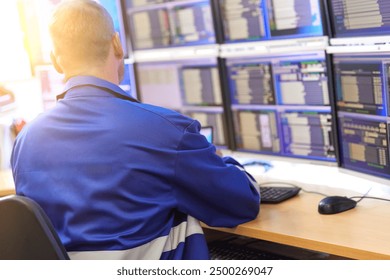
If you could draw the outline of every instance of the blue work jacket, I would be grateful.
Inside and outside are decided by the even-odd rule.
[[[132,99],[116,85],[104,80],[88,76],[76,76],[67,81],[63,97],[52,109],[41,114],[26,126],[17,137],[13,151],[11,161],[17,194],[30,197],[40,204],[52,221],[71,258],[94,259],[208,259],[207,245],[199,221],[211,226],[233,227],[253,219],[258,215],[260,200],[258,186],[233,158],[222,158],[215,154],[215,147],[201,135],[199,122],[168,109],[140,103]]]

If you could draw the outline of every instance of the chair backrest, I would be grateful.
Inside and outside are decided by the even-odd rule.
[[[7,260],[39,260],[62,259],[70,259],[50,220],[40,206],[34,201],[26,197],[15,195],[0,198],[0,259]]]

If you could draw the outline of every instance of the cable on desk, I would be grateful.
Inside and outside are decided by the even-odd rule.
[[[363,196],[352,196],[354,197],[350,197],[350,199],[361,198],[356,202],[360,202],[360,201],[365,198],[370,199],[374,199],[378,200],[389,201],[390,203],[390,199],[381,198],[379,197]]]
[[[358,203],[363,199],[366,197],[367,197],[368,193],[370,192],[372,188],[371,188],[362,196],[354,197],[350,197],[350,199],[359,198],[361,198],[355,203]]]
[[[385,201],[389,201],[390,203],[390,199],[381,198],[379,197],[367,196],[367,195],[371,190],[373,188],[371,188],[362,196],[353,196],[348,198],[351,199],[360,199],[355,202],[358,203],[364,199],[366,198],[369,199],[373,199]]]
[[[242,164],[242,165],[244,168],[248,166],[262,166],[264,168],[265,172],[273,168],[273,166],[270,162],[266,161],[258,160],[254,160]]]
[[[366,198],[369,199],[373,199],[385,201],[389,201],[390,203],[390,199],[388,199],[377,197],[368,196],[366,195],[370,192],[372,188],[371,188],[362,196],[352,196],[347,198],[352,199],[359,199],[355,202],[358,203],[364,199]],[[302,190],[306,192],[308,191]],[[327,196],[326,194],[325,196]]]

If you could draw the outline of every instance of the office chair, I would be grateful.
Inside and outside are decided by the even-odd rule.
[[[65,249],[52,225],[50,220],[40,206],[34,201],[26,197],[15,195],[0,198],[0,259],[7,260],[45,260],[54,259],[67,260],[69,257]]]

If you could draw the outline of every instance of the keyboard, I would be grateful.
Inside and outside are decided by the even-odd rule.
[[[297,187],[278,187],[274,186],[270,187],[261,186],[260,188],[261,198],[261,203],[279,203],[295,196],[300,192],[301,188]]]
[[[245,244],[234,244],[234,242],[219,241],[215,241],[209,244],[208,243],[209,248],[210,258],[212,260],[282,260],[291,259],[289,257],[261,250],[262,249],[255,248]]]

